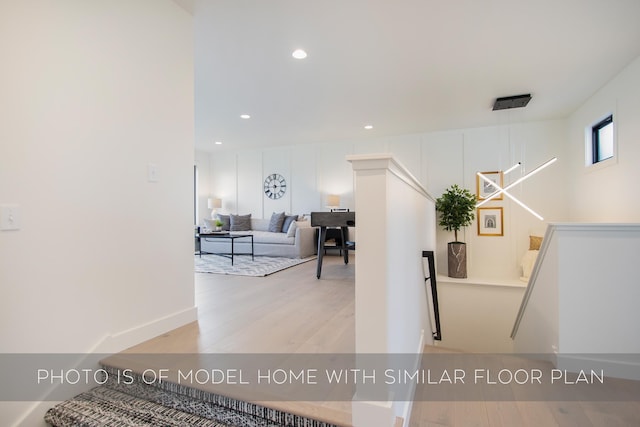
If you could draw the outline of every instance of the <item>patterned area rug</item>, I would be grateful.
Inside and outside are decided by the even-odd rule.
[[[292,258],[276,257],[256,256],[252,261],[251,256],[241,255],[234,257],[234,266],[231,265],[231,259],[216,255],[203,255],[202,257],[195,255],[195,272],[200,273],[209,273],[261,277],[266,276],[291,267],[316,259],[316,256],[300,259]]]
[[[114,426],[145,426],[152,427],[156,426],[177,427],[189,426],[206,427],[231,427],[235,425],[220,422],[214,419],[208,419],[195,414],[185,412],[154,402],[146,400],[102,386],[91,390],[59,404],[49,410],[45,416],[45,421],[55,427],[91,427]]]
[[[144,382],[139,374],[132,374],[133,383],[124,384],[119,381],[118,369],[107,366],[101,366],[110,374],[106,377],[105,384],[83,393],[71,399],[57,404],[46,412],[44,419],[47,423],[55,427],[131,427],[135,426],[154,427],[327,427],[338,427],[335,425],[251,403],[164,381],[152,385]]]

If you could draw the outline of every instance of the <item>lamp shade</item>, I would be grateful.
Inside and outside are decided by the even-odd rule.
[[[207,202],[208,209],[218,209],[222,207],[222,202],[220,198],[209,198]]]
[[[340,196],[338,195],[328,195],[327,198],[327,206],[332,207],[339,207],[340,203]]]

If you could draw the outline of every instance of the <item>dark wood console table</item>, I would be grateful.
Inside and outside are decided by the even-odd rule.
[[[317,278],[319,279],[321,275],[323,257],[325,250],[325,242],[328,227],[335,228],[339,228],[341,233],[341,246],[333,247],[342,249],[345,264],[348,264],[348,253],[349,249],[354,249],[354,245],[347,242],[348,232],[348,227],[355,227],[355,212],[311,212],[311,226],[320,228],[318,239],[317,270]]]

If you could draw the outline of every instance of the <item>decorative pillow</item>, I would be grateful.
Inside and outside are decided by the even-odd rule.
[[[251,214],[243,215],[238,215],[230,214],[230,231],[251,231]]]
[[[538,254],[539,250],[528,250],[524,255],[521,262],[522,271],[522,275],[521,279],[527,282],[530,276]]]
[[[298,216],[296,215],[285,215],[281,230],[283,232],[288,233],[291,223],[295,222],[298,218]]]
[[[230,216],[228,215],[217,214],[217,219],[218,219],[223,223],[222,228],[223,231],[230,231]]]
[[[538,250],[540,249],[543,237],[535,236],[530,236],[530,243],[529,250]]]
[[[285,212],[277,213],[274,212],[271,217],[268,229],[269,232],[275,232],[279,233],[282,232],[283,223],[285,219]]]
[[[287,231],[287,237],[295,237],[295,234],[298,227],[297,228],[297,223],[296,221],[292,221],[289,226],[288,230]]]

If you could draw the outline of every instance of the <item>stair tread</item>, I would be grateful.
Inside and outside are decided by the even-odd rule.
[[[423,349],[423,353],[469,353],[463,350],[450,348],[441,346],[431,345],[425,345]]]

